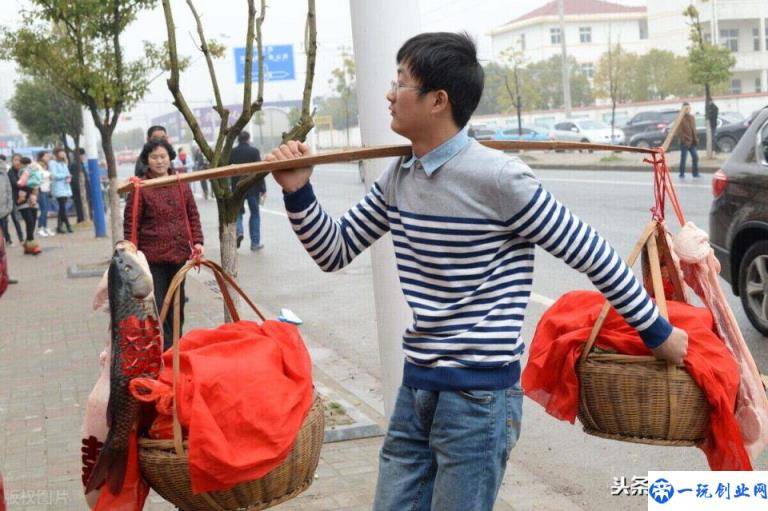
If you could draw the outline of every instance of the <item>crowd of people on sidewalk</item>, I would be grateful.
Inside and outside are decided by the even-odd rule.
[[[18,242],[22,244],[25,254],[36,255],[42,251],[34,237],[42,238],[74,232],[67,214],[70,203],[74,202],[78,222],[84,221],[84,217],[79,187],[79,172],[71,173],[76,164],[70,165],[67,151],[63,148],[56,148],[52,151],[41,151],[36,154],[34,162],[30,157],[15,154],[11,155],[9,166],[6,155],[0,155],[0,226],[5,244],[12,247],[11,225],[12,223]],[[57,223],[55,231],[49,227],[48,218],[54,204],[57,210]],[[73,180],[77,185],[77,190],[73,192]]]

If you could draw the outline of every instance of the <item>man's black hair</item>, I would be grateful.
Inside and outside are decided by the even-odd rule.
[[[146,166],[148,166],[148,160],[149,154],[159,147],[163,147],[167,150],[170,160],[173,161],[176,157],[176,153],[173,148],[166,140],[160,139],[152,139],[144,145],[140,155],[140,161]]]
[[[2,154],[0,154],[0,160],[5,161],[6,161],[6,155]]]
[[[250,135],[248,131],[243,130],[238,134],[237,139],[239,144],[248,143],[250,140]]]
[[[23,156],[22,156],[20,160],[20,163],[23,165],[27,165],[31,164],[31,160],[29,157]]]
[[[79,155],[85,155],[86,153],[85,149],[81,147],[77,151]]]
[[[431,91],[446,90],[451,105],[454,122],[461,128],[465,126],[479,103],[483,90],[484,72],[477,59],[476,45],[469,35],[465,33],[435,32],[420,34],[411,38],[403,44],[396,56],[397,63],[406,65],[411,75],[419,81],[421,86],[420,95]]]
[[[149,139],[154,131],[162,131],[166,133],[167,135],[167,131],[165,127],[160,125],[154,125],[149,128],[146,135],[147,139]]]

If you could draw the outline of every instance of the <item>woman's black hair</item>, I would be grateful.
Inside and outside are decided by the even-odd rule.
[[[162,139],[152,139],[144,145],[140,155],[140,161],[146,166],[148,166],[148,160],[149,154],[159,147],[165,148],[168,153],[170,161],[173,161],[176,157],[176,153],[171,145],[166,140]]]
[[[36,159],[39,163],[40,160],[41,162],[43,158],[48,152],[46,151],[39,151],[36,155]]]
[[[484,71],[477,59],[477,52],[475,43],[467,33],[434,32],[419,34],[406,41],[399,50],[396,57],[397,63],[406,65],[413,77],[419,80],[421,86],[420,95],[430,91],[445,90],[451,105],[453,120],[459,128],[464,128],[479,103],[483,91],[484,79]]]
[[[28,165],[32,163],[31,159],[29,157],[23,156],[22,156],[20,160],[20,163],[23,165]]]

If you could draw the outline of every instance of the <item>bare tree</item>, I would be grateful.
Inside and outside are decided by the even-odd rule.
[[[223,104],[213,61],[221,48],[206,39],[201,18],[192,0],[185,0],[196,22],[199,49],[205,57],[215,100],[214,110],[220,118],[215,144],[211,146],[205,137],[198,121],[188,104],[180,87],[179,57],[177,49],[175,28],[170,0],[162,0],[166,23],[171,73],[167,83],[174,100],[174,104],[183,116],[193,135],[195,141],[213,168],[228,164],[232,147],[237,136],[248,123],[253,115],[261,110],[263,102],[264,72],[262,38],[262,26],[265,20],[266,9],[265,0],[261,0],[258,18],[254,0],[247,0],[247,27],[245,45],[244,83],[241,114],[230,124],[230,112]],[[221,263],[224,269],[236,279],[238,272],[235,222],[247,191],[258,180],[260,176],[249,176],[239,180],[234,188],[228,179],[219,179],[212,182],[218,209],[220,248]],[[305,34],[305,44],[307,56],[306,76],[303,94],[301,116],[290,132],[282,134],[284,140],[294,139],[303,140],[313,126],[310,104],[316,53],[316,24],[314,0],[308,0],[308,5]],[[257,51],[258,79],[256,97],[252,96],[254,41]]]

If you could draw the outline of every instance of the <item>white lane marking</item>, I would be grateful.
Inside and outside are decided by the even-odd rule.
[[[652,186],[653,184],[652,180],[646,181],[616,181],[610,180],[588,179],[562,178],[551,178],[539,176],[541,181],[572,183],[593,184],[623,185],[630,186]],[[711,185],[697,184],[692,184],[674,183],[675,188],[694,188],[709,189]]]
[[[287,214],[285,212],[279,211],[274,210],[263,207],[261,207],[260,210],[266,213],[287,218]]]

